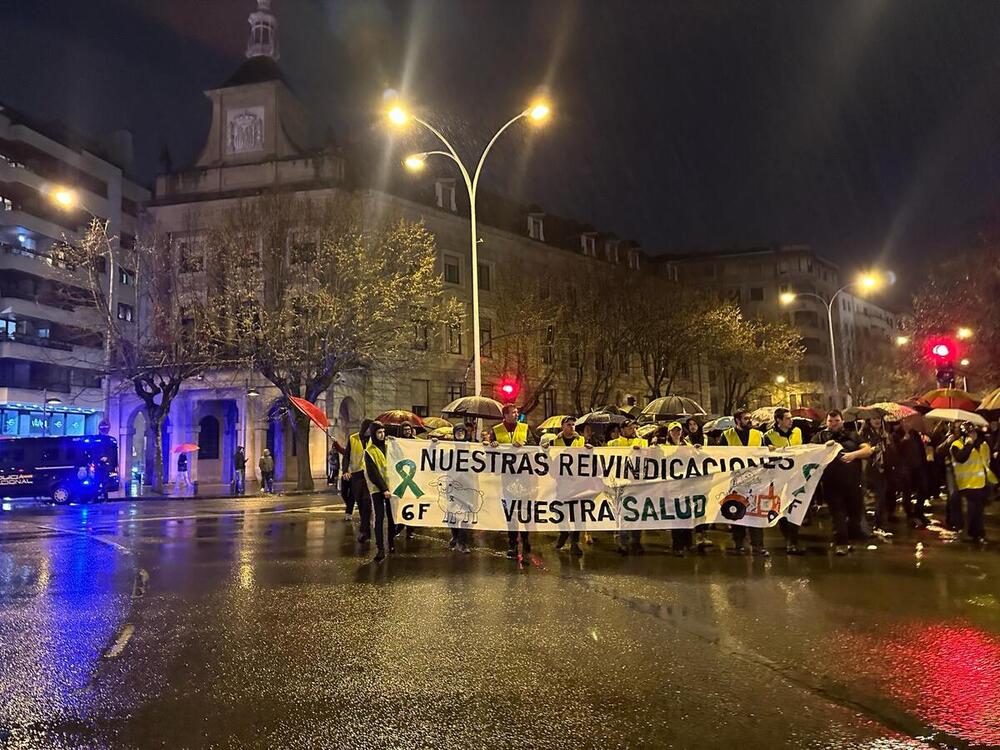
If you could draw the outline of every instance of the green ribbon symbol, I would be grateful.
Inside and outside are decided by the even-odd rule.
[[[402,499],[406,490],[410,489],[417,499],[425,494],[414,481],[417,467],[414,461],[406,459],[396,463],[396,470],[402,479],[392,494],[397,497]]]
[[[812,463],[806,464],[803,468],[803,472],[804,478],[808,481],[815,470],[819,468],[819,464]]]

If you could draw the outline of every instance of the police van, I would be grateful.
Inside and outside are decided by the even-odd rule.
[[[118,445],[116,440],[108,436],[54,436],[50,437],[0,437],[0,498],[48,498],[57,503],[84,502],[106,498],[108,493],[118,489],[120,482],[118,467]]]

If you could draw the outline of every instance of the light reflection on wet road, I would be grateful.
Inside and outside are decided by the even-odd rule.
[[[453,555],[437,531],[421,533],[381,566],[368,563],[331,495],[267,500],[114,503],[86,508],[20,510],[0,515],[0,747],[635,747],[988,747],[1000,745],[1000,554],[941,541],[931,532],[902,532],[893,542],[845,559],[831,558],[821,542],[822,529],[805,530],[814,547],[808,557],[759,560],[712,553],[678,560],[666,554],[667,534],[651,534],[645,557],[621,559],[603,538],[581,560],[552,551],[550,538],[537,544],[533,563],[522,567],[503,558],[500,534],[482,534],[472,556]]]

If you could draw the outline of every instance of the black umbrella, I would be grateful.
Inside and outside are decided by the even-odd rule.
[[[672,418],[707,414],[699,403],[690,398],[673,395],[669,395],[652,400],[641,412],[641,416],[650,421],[660,421]]]
[[[502,419],[502,405],[496,400],[482,396],[468,396],[457,399],[446,406],[442,411],[442,415],[454,417],[467,417],[489,419]]]
[[[845,421],[852,421],[865,420],[877,417],[884,417],[886,412],[882,409],[877,407],[851,407],[843,411],[843,417]]]
[[[588,412],[576,421],[577,428],[587,424],[592,426],[599,425],[619,425],[623,424],[631,418],[621,414],[603,410]]]

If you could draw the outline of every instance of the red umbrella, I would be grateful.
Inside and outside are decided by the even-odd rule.
[[[931,410],[932,408],[928,401],[924,398],[920,397],[913,397],[896,403],[911,408],[920,413],[923,414]]]
[[[326,430],[330,427],[329,420],[324,412],[314,404],[303,398],[297,397],[289,397],[289,401],[321,429]]]
[[[172,448],[171,452],[176,454],[199,451],[199,446],[196,444],[187,443],[183,443],[176,446]]]
[[[965,391],[957,389],[936,389],[924,394],[923,398],[928,402],[932,409],[959,409],[969,411],[975,411],[979,405],[979,401],[971,394]]]
[[[374,419],[384,424],[400,424],[404,422],[409,422],[414,428],[425,428],[424,423],[420,417],[411,411],[400,409],[396,409],[381,413]]]
[[[798,408],[791,411],[792,417],[799,417],[811,420],[817,422],[824,420],[824,414],[812,407],[806,407],[804,408]]]

